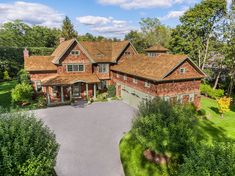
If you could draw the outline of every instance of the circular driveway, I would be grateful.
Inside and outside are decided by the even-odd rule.
[[[44,121],[46,125],[50,127],[56,135],[57,140],[60,145],[60,149],[57,158],[56,171],[58,176],[124,176],[124,175],[120,159],[119,148],[119,142],[125,132],[129,131],[131,127],[131,120],[134,114],[134,109],[128,105],[120,101],[111,101],[113,102],[98,103],[94,103],[86,107],[82,108],[81,107],[65,106],[36,110],[35,114]]]

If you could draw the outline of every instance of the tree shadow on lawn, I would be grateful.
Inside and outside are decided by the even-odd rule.
[[[4,108],[9,108],[11,105],[11,92],[6,92],[1,94],[0,95],[0,106]]]
[[[218,108],[212,106],[212,107],[209,108],[217,114],[220,115],[219,110]]]
[[[213,141],[221,141],[221,142],[223,141],[234,140],[226,136],[226,130],[224,128],[220,127],[216,127],[214,123],[208,120],[202,120],[204,121],[200,123],[200,128],[202,129],[201,132],[205,133],[203,134],[205,139],[207,140],[211,137]]]

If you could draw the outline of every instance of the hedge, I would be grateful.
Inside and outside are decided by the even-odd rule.
[[[210,85],[206,84],[201,84],[200,88],[201,94],[202,94],[211,98],[216,99],[221,97],[224,96],[224,90],[222,89],[213,89]]]

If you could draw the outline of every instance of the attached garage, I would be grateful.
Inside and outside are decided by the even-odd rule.
[[[123,100],[123,101],[132,106],[136,108],[138,108],[138,107],[140,103],[141,102],[145,100],[153,98],[154,97],[150,95],[137,90],[127,86],[123,85],[121,85],[121,97]]]

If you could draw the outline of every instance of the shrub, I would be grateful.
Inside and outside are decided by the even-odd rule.
[[[46,107],[47,104],[46,99],[43,95],[40,95],[38,96],[36,102],[37,100],[37,107],[40,108]]]
[[[0,113],[0,164],[0,171],[1,175],[13,175],[36,176],[47,176],[52,175],[55,164],[56,158],[58,151],[58,145],[55,139],[55,135],[49,130],[49,128],[44,126],[42,121],[35,118],[34,115],[26,113]]]
[[[108,96],[109,98],[117,96],[116,95],[116,89],[115,85],[109,85],[108,87],[107,94],[108,92]]]
[[[33,93],[33,89],[31,85],[27,83],[23,83],[16,85],[16,86],[12,91],[11,95],[12,97],[12,101],[16,103],[29,103],[31,101]]]
[[[3,73],[3,80],[7,81],[10,80],[10,77],[7,70],[6,69]]]
[[[203,116],[207,115],[206,114],[206,110],[202,109],[201,108],[198,112],[198,115]]]
[[[137,117],[133,122],[133,126],[132,130],[138,141],[146,148],[148,148],[156,153],[165,154],[170,153],[171,156],[177,158],[176,160],[181,160],[183,154],[187,152],[188,149],[192,143],[196,138],[196,136],[194,128],[196,124],[195,109],[194,111],[191,107],[179,105],[173,105],[168,102],[164,101],[159,98],[155,98],[146,102],[142,102]]]
[[[189,153],[184,157],[184,163],[180,166],[178,171],[179,172],[174,175],[183,176],[188,175],[195,176],[199,176],[197,175],[203,176],[214,175],[212,176],[227,175],[234,175],[235,171],[235,147],[233,143],[214,143],[213,146],[197,145],[191,149]]]
[[[229,111],[230,110],[230,106],[232,99],[229,97],[223,97],[217,100],[217,101],[219,108],[219,113],[220,111],[222,118],[224,114],[224,113]]]
[[[19,83],[30,83],[30,79],[29,75],[27,71],[23,69],[21,69],[17,74],[17,79]]]
[[[210,85],[206,84],[201,84],[200,89],[202,94],[204,95],[212,98],[215,99],[222,97],[224,94],[224,90],[222,89],[213,89]]]

